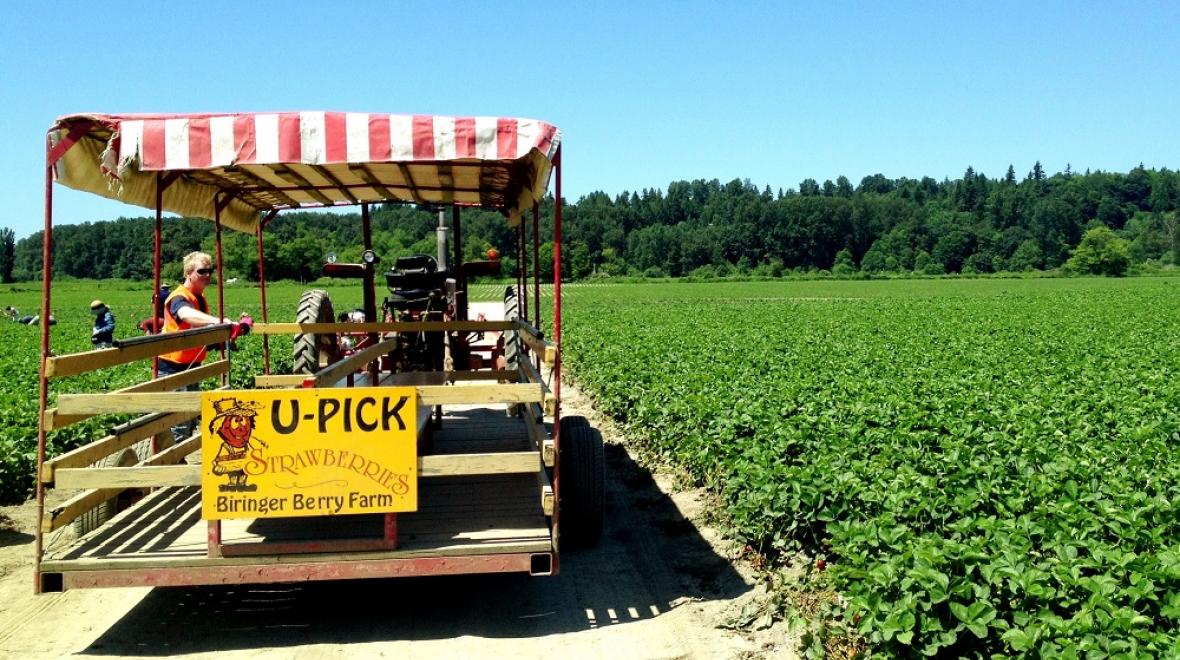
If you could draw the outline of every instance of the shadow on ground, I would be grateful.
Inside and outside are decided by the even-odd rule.
[[[562,553],[560,574],[552,577],[501,575],[325,582],[276,585],[156,588],[83,652],[98,655],[158,656],[217,651],[408,640],[450,639],[465,636],[492,638],[526,638],[628,624],[657,617],[686,602],[737,598],[751,589],[725,558],[717,555],[696,528],[656,486],[646,470],[636,465],[620,446],[608,445],[607,519],[602,540],[595,549]]]

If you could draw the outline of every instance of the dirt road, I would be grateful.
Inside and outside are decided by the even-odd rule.
[[[669,477],[652,474],[635,464],[610,425],[595,419],[608,441],[607,521],[602,542],[593,550],[562,553],[560,574],[552,578],[501,575],[233,587],[143,588],[71,591],[39,596],[31,595],[32,533],[35,511],[31,504],[0,509],[0,556],[0,656],[28,660],[69,656],[150,657],[181,655],[198,658],[564,658],[747,658],[792,656],[782,632],[774,629],[749,637],[715,627],[757,595],[746,569],[730,560],[733,550],[699,519],[706,506],[699,492],[671,492]],[[569,387],[563,388],[565,414],[592,414],[583,398]]]

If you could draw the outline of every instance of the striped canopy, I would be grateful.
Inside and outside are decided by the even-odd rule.
[[[242,114],[135,115],[78,114],[59,118],[48,132],[51,148],[72,133],[82,138],[56,163],[54,177],[62,184],[154,210],[158,177],[168,184],[160,206],[168,212],[214,219],[217,200],[221,200],[221,221],[225,226],[252,233],[266,210],[389,201],[476,206],[501,210],[515,226],[521,212],[543,198],[561,136],[556,126],[532,119],[325,112],[281,112]]]

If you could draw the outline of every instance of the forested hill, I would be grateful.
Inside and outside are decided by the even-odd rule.
[[[564,226],[565,247],[570,276],[641,274],[654,275],[721,274],[737,270],[777,275],[786,270],[969,272],[1015,271],[1059,267],[1070,257],[1087,229],[1106,226],[1124,240],[1131,262],[1175,262],[1180,191],[1180,173],[1137,167],[1124,174],[1100,172],[1045,174],[1039,163],[1021,179],[1010,166],[1005,177],[996,180],[970,169],[958,180],[864,178],[855,186],[845,177],[821,183],[808,178],[795,189],[759,189],[748,181],[674,181],[666,188],[609,196],[598,191],[567,205]],[[56,271],[77,277],[146,279],[151,275],[153,222],[148,218],[121,218],[114,221],[55,227]],[[281,214],[266,231],[267,278],[312,278],[326,253],[335,252],[345,261],[357,258],[361,244],[359,214],[308,213]],[[398,254],[434,251],[436,214],[416,207],[384,205],[373,211],[374,245],[387,264]],[[515,255],[514,235],[498,213],[465,210],[463,226],[467,254],[473,257],[495,245],[511,268]],[[200,247],[212,252],[212,222],[174,218],[164,222],[166,277],[176,279],[182,254]],[[8,263],[16,280],[40,277],[41,233],[11,244],[11,232],[1,230],[0,277]],[[256,278],[256,248],[253,236],[225,232],[225,277]],[[550,200],[543,213],[542,237],[551,239]]]

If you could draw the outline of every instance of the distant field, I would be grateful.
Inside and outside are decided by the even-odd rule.
[[[849,598],[848,618],[885,655],[1159,656],[1180,653],[1180,362],[1180,278],[1138,279],[1009,279],[573,284],[563,287],[565,362],[605,411],[626,424],[634,441],[657,457],[682,467],[723,499],[727,519],[745,543],[770,558],[801,549],[828,558],[833,583]],[[25,492],[31,483],[36,411],[38,329],[3,322],[0,339],[8,348],[0,402],[0,500]],[[68,352],[89,349],[89,300],[102,297],[119,317],[119,336],[135,335],[134,322],[148,314],[149,286],[116,282],[64,282],[54,290],[54,350]],[[144,366],[130,366],[52,383],[55,393],[111,389],[144,379]],[[291,320],[303,285],[284,283],[267,288],[272,320]],[[238,285],[227,290],[226,314],[259,313],[258,288]],[[51,435],[54,451],[94,437],[105,425],[94,420]],[[31,313],[39,297],[39,285],[2,286],[0,300]],[[244,385],[261,360],[260,338],[247,338],[233,358],[247,365],[234,382]],[[338,310],[360,305],[358,287],[334,283],[328,287]],[[290,338],[274,338],[277,371],[290,368]],[[471,300],[499,300],[505,284],[472,286]]]

